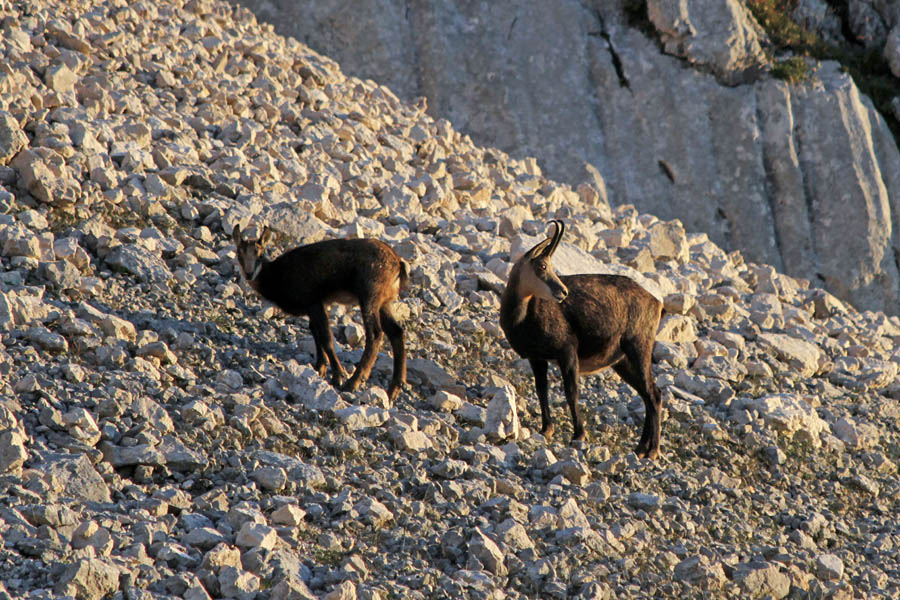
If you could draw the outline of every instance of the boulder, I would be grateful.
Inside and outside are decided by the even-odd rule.
[[[762,31],[745,6],[736,0],[688,0],[676,3],[663,0],[648,0],[646,14],[657,30],[666,52],[686,59],[692,63],[710,68],[723,83],[730,85],[741,83],[760,71],[768,61],[761,46]]]

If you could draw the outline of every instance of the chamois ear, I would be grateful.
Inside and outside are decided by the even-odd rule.
[[[265,247],[270,245],[274,237],[272,230],[267,227],[265,227],[258,241],[258,246]]]
[[[552,238],[548,238],[537,244],[525,254],[528,259],[533,259],[538,257],[542,255],[547,247],[552,242]]]
[[[239,225],[235,225],[233,229],[232,235],[235,246],[240,246],[241,241],[241,231]]]

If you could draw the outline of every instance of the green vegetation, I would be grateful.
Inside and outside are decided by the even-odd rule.
[[[804,27],[793,21],[790,15],[796,7],[796,0],[747,0],[747,5],[759,24],[763,27],[771,40],[779,50],[789,49],[798,53],[821,59],[825,58],[827,46],[816,33],[807,31]]]
[[[797,4],[797,0],[747,0],[747,6],[769,37],[774,46],[772,50],[776,53],[789,51],[795,54],[793,58],[777,62],[773,69],[773,75],[793,83],[809,79],[808,66],[805,70],[800,64],[803,56],[819,60],[833,60],[840,63],[862,92],[871,98],[876,108],[884,117],[896,138],[900,140],[900,123],[894,115],[890,107],[891,100],[900,95],[900,82],[892,74],[887,63],[880,50],[870,49],[847,40],[840,42],[824,41],[817,33],[809,31],[792,20],[791,15]],[[842,3],[830,3],[841,20],[845,18],[845,8]]]
[[[802,57],[796,56],[784,60],[778,61],[773,65],[772,73],[774,77],[787,81],[789,83],[800,83],[811,79],[812,70],[806,59]]]

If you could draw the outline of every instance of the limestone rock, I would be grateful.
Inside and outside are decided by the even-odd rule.
[[[29,193],[41,202],[60,206],[73,204],[80,193],[80,185],[70,178],[69,171],[59,155],[48,155],[44,152],[28,149],[24,149],[15,156],[11,163],[18,171],[20,179],[20,185]]]
[[[894,77],[900,78],[900,22],[891,29],[884,47],[883,53],[889,65],[891,71]]]
[[[842,578],[844,570],[844,565],[842,560],[837,556],[833,554],[821,554],[816,559],[816,573],[818,577],[824,580],[838,580]]]
[[[786,575],[774,564],[746,563],[737,567],[734,576],[734,580],[739,583],[744,590],[753,597],[762,597],[768,594],[777,599],[786,598],[790,589],[790,578]]]
[[[171,273],[165,263],[156,255],[137,245],[129,244],[119,246],[106,256],[105,261],[113,268],[132,274],[142,281],[160,283],[171,278]]]
[[[689,0],[685,2],[673,3],[660,0],[651,0],[647,5],[647,16],[659,32],[666,52],[683,57],[693,63],[709,67],[727,84],[742,83],[744,71],[756,69],[767,63],[760,42],[762,31],[746,8],[736,0]]]
[[[769,333],[760,333],[758,339],[762,345],[782,360],[788,363],[800,373],[802,377],[810,377],[818,371],[821,360],[821,350],[811,343],[785,334]]]
[[[469,542],[469,549],[470,555],[474,558],[489,571],[498,576],[505,576],[507,572],[503,554],[495,542],[476,527]]]
[[[43,461],[34,467],[47,479],[54,483],[54,488],[58,490],[61,496],[85,501],[110,502],[110,490],[102,478],[94,468],[86,456],[82,454],[76,455],[51,454],[43,457]]]
[[[484,423],[485,434],[490,438],[502,440],[508,438],[517,439],[519,435],[519,423],[517,411],[515,391],[510,385],[495,390],[487,407]]]
[[[792,394],[774,394],[750,401],[748,405],[758,411],[767,423],[793,437],[795,436],[810,443],[815,447],[820,447],[820,433],[828,431],[828,426],[816,413],[810,404],[802,398]]]
[[[104,559],[95,558],[91,559],[82,559],[69,565],[62,574],[54,589],[58,594],[74,596],[80,600],[101,600],[119,589],[119,568]]]
[[[5,165],[27,145],[28,141],[27,135],[22,130],[17,120],[9,113],[5,111],[0,111],[0,165]]]
[[[22,432],[14,429],[8,429],[0,432],[0,473],[14,472],[19,469],[28,458],[27,441]]]

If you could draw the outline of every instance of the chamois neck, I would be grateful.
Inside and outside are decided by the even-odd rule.
[[[264,256],[260,256],[255,264],[251,273],[245,273],[245,278],[252,289],[265,299],[270,299],[271,292],[267,291],[267,286],[268,278],[267,276],[271,261],[267,260]]]
[[[517,266],[511,271],[507,285],[501,298],[501,324],[506,328],[514,326],[523,321],[526,315],[529,301],[533,295],[522,295],[520,288],[520,271]]]

